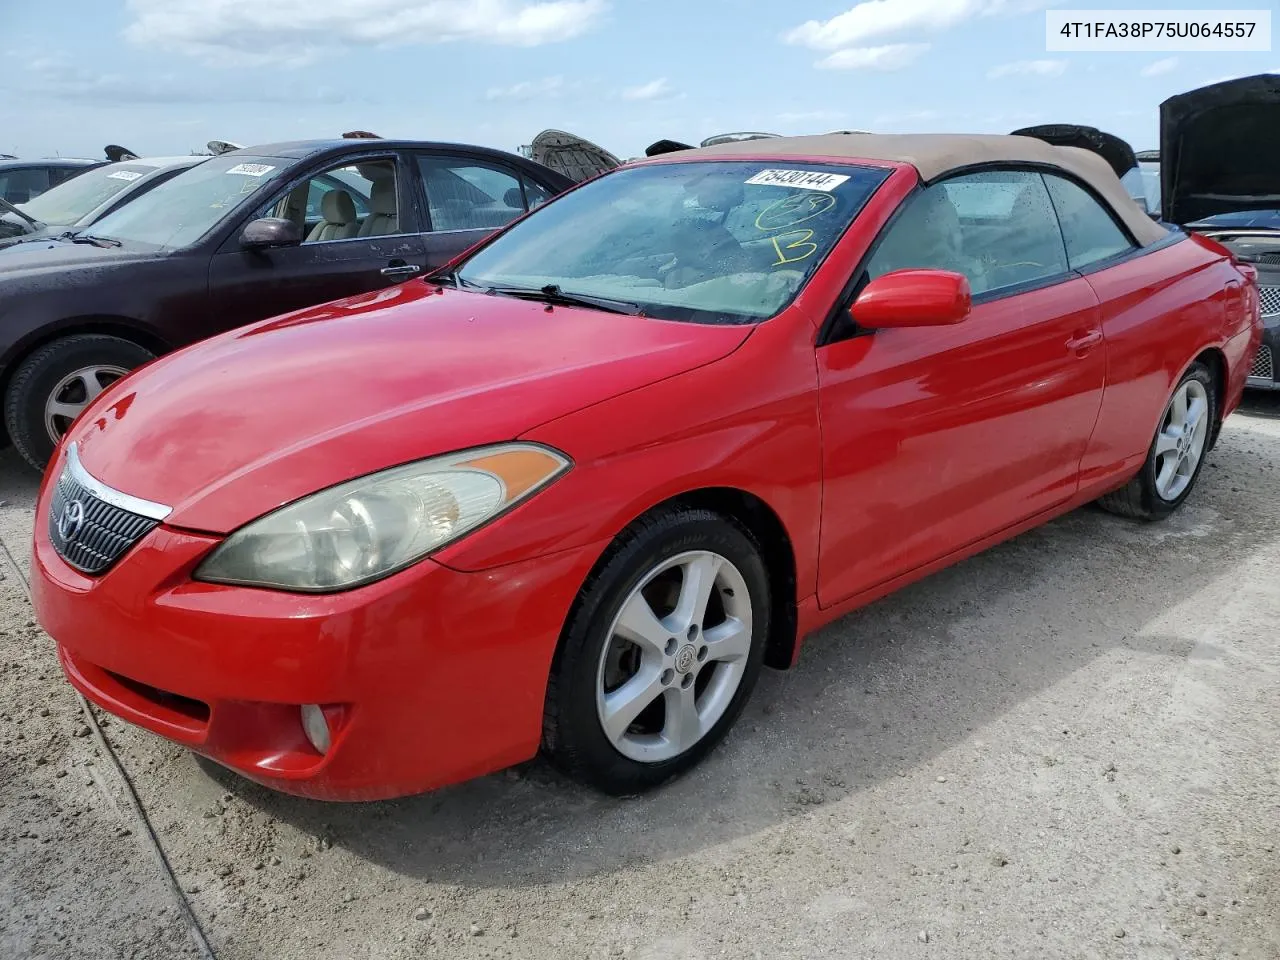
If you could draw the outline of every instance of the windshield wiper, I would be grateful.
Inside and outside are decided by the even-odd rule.
[[[506,286],[493,286],[481,288],[487,293],[534,300],[552,304],[589,307],[612,313],[631,315],[644,315],[644,310],[640,305],[632,302],[568,292],[563,291],[557,284],[549,284],[539,288],[533,288]]]
[[[15,205],[2,197],[0,197],[0,207],[16,215],[33,227],[37,229],[43,228],[45,224],[33,218],[24,212]]]
[[[99,237],[88,234],[78,233],[65,235],[65,239],[73,243],[85,244],[89,244],[104,248],[111,247],[119,247],[123,244],[117,239],[105,237]]]

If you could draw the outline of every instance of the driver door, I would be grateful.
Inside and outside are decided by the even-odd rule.
[[[210,301],[215,316],[233,317],[237,326],[313,305],[376,290],[423,275],[427,261],[416,210],[406,185],[412,182],[398,153],[339,160],[291,181],[247,219],[270,216],[295,220],[302,228],[304,239],[298,246],[246,251],[239,246],[237,229],[213,258],[210,269]]]
[[[1048,193],[1038,172],[992,171],[955,178],[916,192],[885,230],[865,265],[864,281],[907,267],[933,267],[964,272],[973,286],[974,304],[970,317],[955,326],[857,331],[818,349],[824,483],[819,575],[819,601],[832,605],[952,553],[1066,501],[1077,490],[1080,463],[1101,405],[1105,368],[1098,300],[1087,281],[1071,271]]]

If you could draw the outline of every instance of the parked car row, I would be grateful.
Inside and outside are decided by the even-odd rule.
[[[387,287],[440,266],[485,236],[572,185],[570,179],[525,158],[482,147],[379,139],[343,139],[266,145],[201,157],[129,160],[100,167],[0,217],[0,229],[29,231],[0,253],[0,294],[5,306],[0,336],[0,370],[7,437],[31,466],[43,467],[63,433],[89,402],[115,379],[164,352],[229,328],[320,302]]]
[[[118,145],[107,146],[103,161],[45,161],[44,177],[70,179],[0,209],[0,294],[7,305],[0,337],[0,380],[5,436],[31,465],[42,468],[70,423],[112,380],[165,351],[237,325],[328,300],[389,286],[427,272],[567,188],[625,165],[607,150],[563,130],[545,130],[519,156],[479,147],[388,140],[357,130],[338,140],[245,147],[213,140],[206,156],[143,158]],[[1269,143],[1275,136],[1279,77],[1264,76],[1218,84],[1171,99],[1162,106],[1162,150],[1136,154],[1128,142],[1092,127],[1065,123],[1023,128],[1012,133],[1102,155],[1135,202],[1154,218],[1216,237],[1261,273],[1262,308],[1268,331],[1248,385],[1280,389],[1273,358],[1280,349],[1280,222]],[[779,139],[774,133],[742,132],[708,136],[701,147]],[[664,139],[649,146],[647,157],[671,156],[695,147]],[[0,160],[15,186],[37,168]],[[1162,158],[1177,177],[1161,177]],[[830,136],[858,136],[857,131],[835,131]]]
[[[1097,153],[1022,136],[835,135],[735,141],[644,158],[562,191],[532,162],[453,147],[371,140],[252,148],[205,161],[67,241],[19,244],[0,259],[40,261],[9,280],[28,319],[51,301],[82,313],[108,301],[119,316],[163,317],[176,336],[228,330],[150,363],[91,399],[54,450],[39,497],[31,574],[33,605],[71,683],[100,707],[273,788],[327,800],[367,800],[433,789],[545,754],[574,777],[624,796],[658,785],[697,764],[736,723],[763,666],[790,667],[812,630],[903,585],[1092,500],[1127,518],[1167,517],[1190,497],[1225,420],[1238,406],[1262,332],[1255,269],[1216,241],[1152,220]],[[367,293],[272,317],[293,305],[339,294],[339,279]]]

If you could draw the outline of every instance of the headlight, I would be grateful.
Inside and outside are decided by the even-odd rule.
[[[533,444],[509,443],[418,461],[337,485],[280,508],[234,532],[199,566],[194,575],[197,580],[320,593],[350,589],[394,573],[495,518],[566,471],[571,462],[559,452]]]

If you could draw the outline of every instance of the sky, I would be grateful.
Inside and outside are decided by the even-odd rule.
[[[695,143],[717,133],[746,129],[794,135],[852,128],[877,132],[1004,132],[1036,122],[1080,122],[1116,133],[1140,149],[1157,146],[1159,102],[1173,94],[1229,77],[1280,70],[1280,53],[1048,53],[1045,48],[1045,8],[1256,8],[1276,10],[1277,0],[1129,2],[1021,0],[431,0],[58,0],[56,17],[32,0],[0,0],[0,46],[5,64],[0,87],[0,151],[21,156],[99,156],[106,143],[120,143],[142,155],[184,154],[215,138],[249,144],[333,136],[357,128],[396,138],[469,142],[513,150],[549,126],[590,138],[625,159],[664,137]]]

